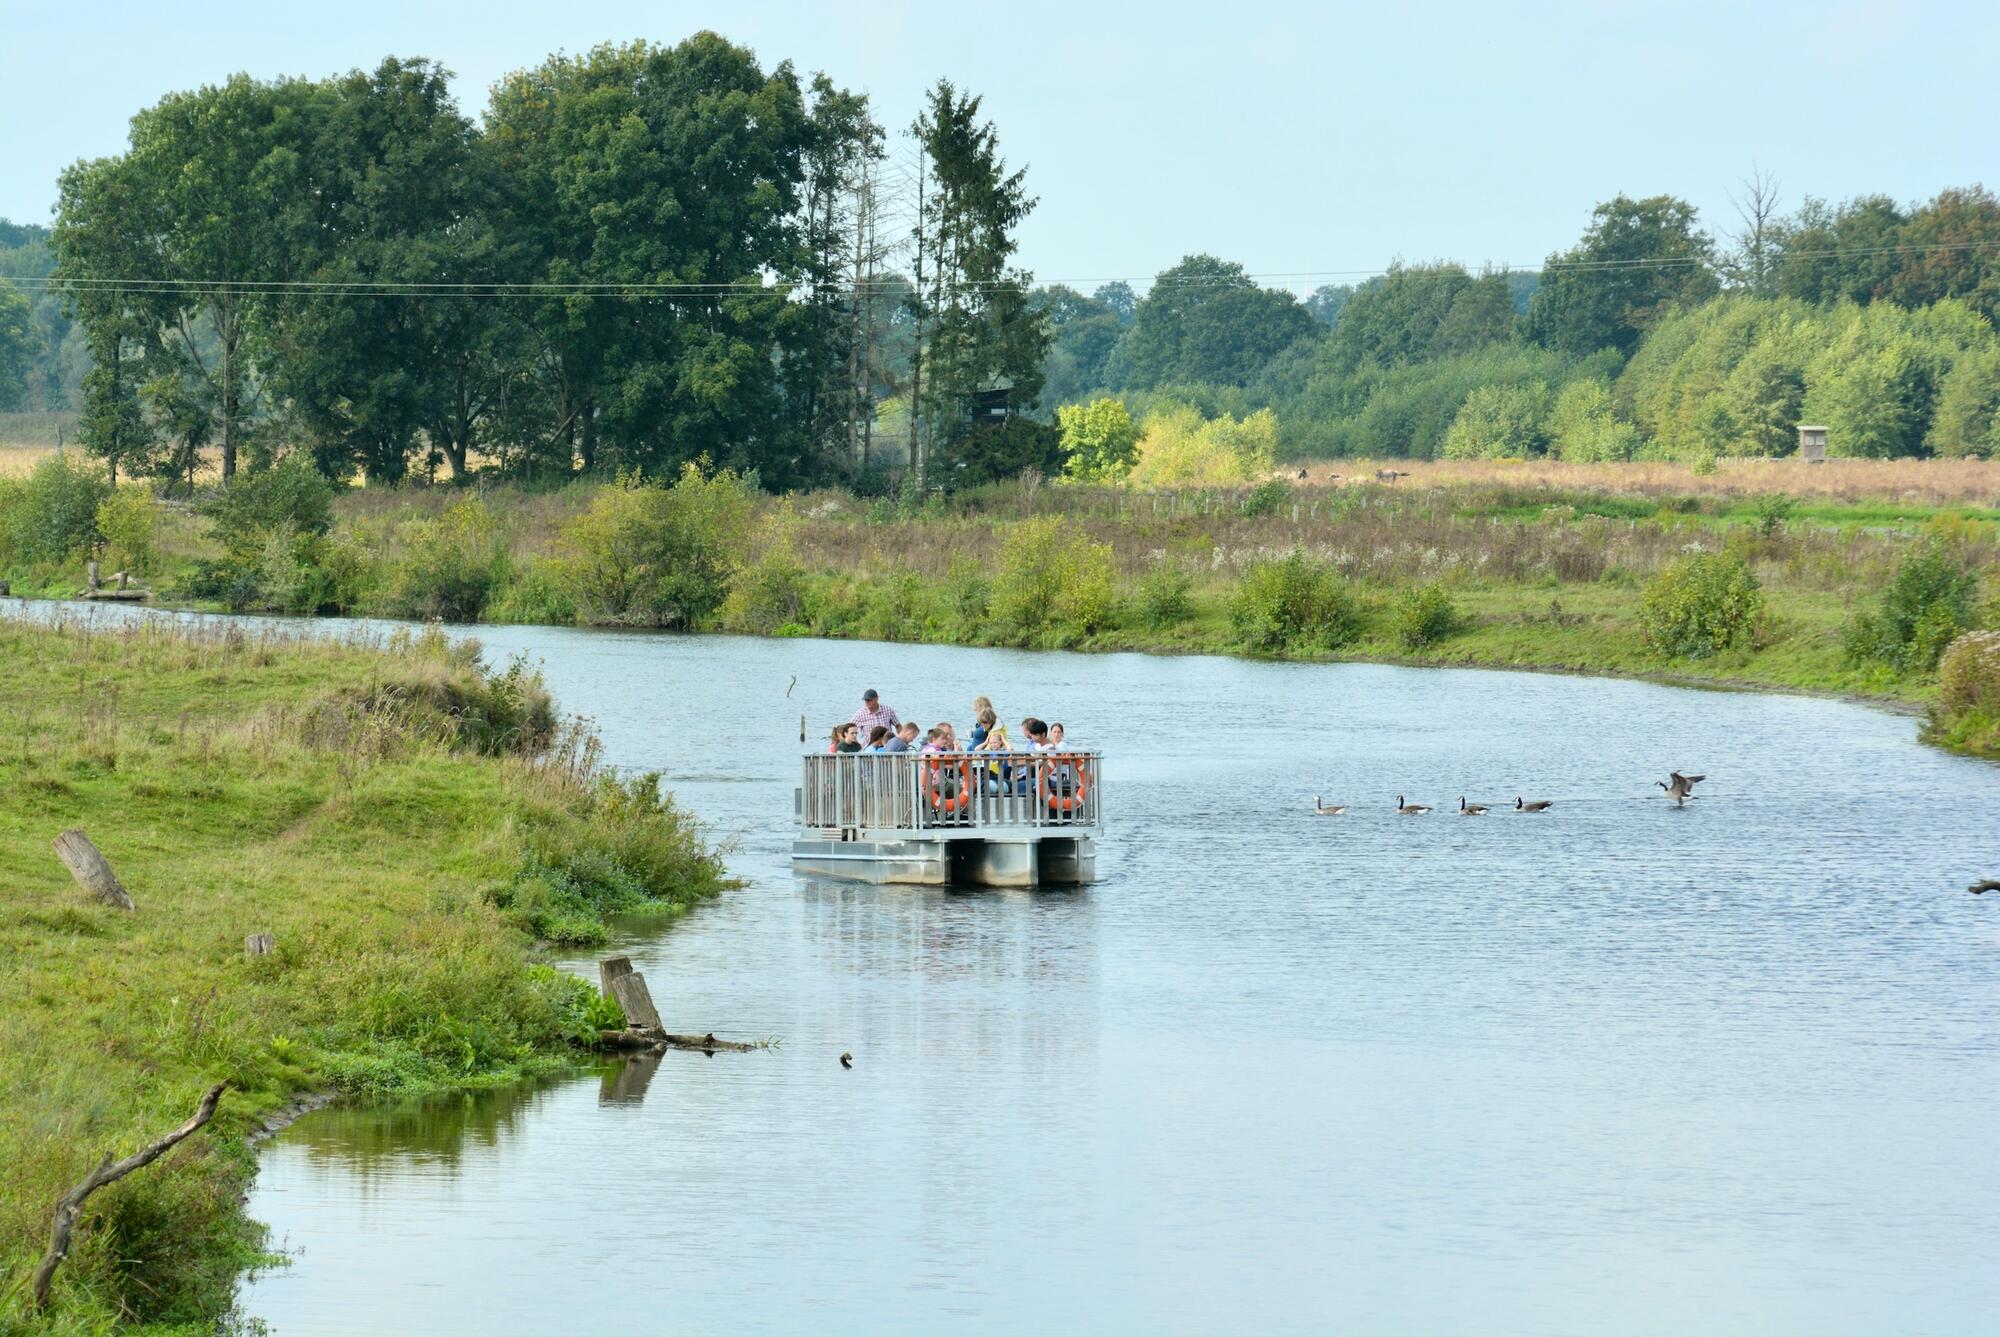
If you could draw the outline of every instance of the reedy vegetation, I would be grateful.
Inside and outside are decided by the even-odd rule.
[[[608,911],[646,907],[672,914],[719,889],[722,874],[697,829],[644,778],[621,782],[598,773],[594,739],[557,716],[532,671],[481,669],[475,648],[428,632],[350,644],[232,626],[198,630],[152,622],[117,629],[0,619],[0,793],[0,1053],[0,1332],[99,1332],[120,1321],[207,1332],[262,1242],[241,1206],[253,1162],[244,1138],[258,1119],[306,1092],[406,1093],[504,1080],[576,1060],[602,1016],[589,985],[532,961],[532,936],[597,939]],[[198,1092],[219,1079],[232,1085],[212,1131],[92,1200],[89,1222],[57,1280],[57,1312],[31,1320],[13,1282],[39,1257],[53,1200],[108,1149],[128,1150],[186,1116]],[[139,903],[136,914],[88,903],[49,850],[53,835],[79,824],[106,852]],[[243,935],[270,929],[276,953],[246,960]]]

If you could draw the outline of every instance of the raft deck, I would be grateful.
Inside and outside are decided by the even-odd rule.
[[[803,758],[803,782],[795,794],[800,831],[791,855],[796,871],[860,882],[1013,887],[1086,884],[1094,880],[1095,841],[1101,813],[1101,755],[1090,750],[1034,753],[810,754]]]

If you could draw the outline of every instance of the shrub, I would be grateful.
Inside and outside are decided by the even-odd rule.
[[[1646,585],[1642,596],[1641,619],[1649,643],[1661,653],[1682,658],[1704,658],[1749,640],[1761,611],[1762,597],[1755,575],[1741,555],[1700,553],[1685,557],[1669,566]]]
[[[1359,632],[1360,620],[1356,603],[1333,563],[1295,551],[1283,559],[1252,562],[1237,590],[1231,607],[1232,620],[1245,645],[1254,650],[1270,652],[1329,650],[1351,641]]]
[[[720,621],[725,630],[766,636],[800,624],[805,607],[807,574],[796,558],[788,538],[779,538],[756,562],[741,568],[731,577],[729,590],[721,606]]]
[[[43,459],[14,494],[7,513],[9,546],[20,561],[58,564],[86,554],[100,538],[97,521],[98,509],[111,491],[102,471],[78,461],[74,455],[58,455]]]
[[[1394,630],[1397,642],[1405,651],[1415,652],[1449,636],[1461,625],[1458,610],[1442,586],[1434,582],[1404,593],[1396,604]]]
[[[392,610],[403,616],[460,621],[477,621],[497,588],[503,583],[507,559],[501,527],[494,513],[478,498],[465,498],[434,518],[417,523],[409,534],[403,561],[396,571],[390,601]]]
[[[943,587],[944,609],[956,623],[956,630],[962,635],[981,630],[988,621],[992,599],[992,584],[979,563],[961,554],[952,556]]]
[[[527,558],[509,564],[510,576],[489,606],[487,616],[492,622],[563,625],[577,621],[576,603],[563,578],[560,566],[550,561]]]
[[[1242,514],[1247,518],[1258,518],[1277,513],[1293,501],[1293,490],[1283,479],[1268,479],[1259,483],[1247,493],[1241,505]]]
[[[1147,416],[1130,481],[1144,487],[1221,486],[1246,482],[1274,468],[1277,442],[1277,420],[1269,409],[1260,410],[1239,420],[1224,414],[1206,421],[1197,408],[1170,405]]]
[[[1851,662],[1880,661],[1904,671],[1932,669],[1953,639],[1974,624],[1978,581],[1976,572],[1958,562],[1943,539],[1934,535],[1922,549],[1902,561],[1876,612],[1860,614],[1847,629],[1846,648]]]
[[[588,510],[565,526],[560,542],[569,587],[583,622],[686,628],[714,613],[728,592],[729,581],[745,558],[754,500],[750,486],[731,470],[707,473],[691,462],[673,487],[661,488],[630,477],[599,491]]]
[[[95,517],[96,527],[107,547],[107,559],[114,568],[145,575],[151,568],[154,536],[160,510],[158,503],[147,488],[129,485],[115,489],[98,504]]]
[[[1752,508],[1758,519],[1758,530],[1764,537],[1773,537],[1780,533],[1796,508],[1796,501],[1791,497],[1782,493],[1759,494],[1751,500]]]
[[[2000,757],[2000,630],[1970,632],[1954,640],[1941,657],[1939,668],[1939,694],[1930,712],[1926,736],[1947,746],[1984,755]]]
[[[1170,558],[1162,558],[1150,564],[1142,574],[1138,583],[1137,602],[1139,614],[1146,625],[1155,628],[1164,628],[1179,624],[1191,616],[1193,609],[1191,595],[1192,577],[1180,563]]]
[[[306,454],[294,453],[281,458],[272,468],[255,472],[239,472],[228,485],[211,494],[199,508],[210,518],[216,538],[230,555],[244,556],[261,551],[268,535],[286,525],[297,533],[314,536],[327,533],[332,528],[334,484],[316,469]]]
[[[1084,404],[1062,405],[1056,412],[1062,448],[1066,456],[1064,475],[1076,481],[1119,482],[1131,471],[1137,454],[1138,431],[1123,401],[1105,396]]]
[[[1012,527],[1004,541],[992,597],[992,615],[1005,629],[1030,636],[1051,629],[1086,635],[1108,624],[1115,602],[1115,571],[1111,544],[1093,542],[1060,517],[1041,516]]]

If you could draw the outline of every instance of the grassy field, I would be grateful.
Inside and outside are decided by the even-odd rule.
[[[580,1060],[595,1026],[587,986],[533,962],[538,936],[591,942],[611,908],[677,911],[719,889],[721,876],[697,829],[642,781],[621,785],[596,776],[594,742],[574,726],[559,726],[532,676],[489,672],[433,634],[362,644],[144,626],[115,630],[0,620],[0,1054],[0,1332],[210,1331],[262,1240],[240,1206],[253,1161],[245,1137],[260,1119],[306,1092],[405,1092],[494,1082]],[[188,1117],[200,1092],[218,1080],[231,1084],[216,1123],[165,1158],[92,1198],[73,1254],[57,1275],[53,1314],[30,1315],[23,1283],[44,1245],[53,1200],[109,1150],[122,1155]],[[109,858],[139,907],[132,914],[88,901],[50,850],[53,836],[81,826]],[[275,954],[246,959],[241,942],[257,930],[276,933]]]

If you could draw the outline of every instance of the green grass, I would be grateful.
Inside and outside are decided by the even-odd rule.
[[[590,774],[595,752],[585,735],[495,735],[508,689],[432,636],[372,646],[145,628],[111,632],[0,623],[0,1001],[0,1332],[209,1331],[262,1240],[240,1205],[253,1160],[244,1139],[258,1119],[306,1092],[410,1092],[504,1081],[580,1059],[586,988],[534,962],[529,913],[515,903],[523,878],[554,865],[607,868],[670,913],[718,890],[721,873],[690,822],[640,786],[611,786]],[[185,1118],[206,1085],[231,1083],[216,1123],[163,1160],[94,1196],[48,1317],[27,1314],[24,1279],[41,1252],[54,1198],[107,1152],[124,1154]],[[132,914],[90,903],[49,849],[53,836],[80,825],[109,858],[139,906]],[[585,885],[566,911],[589,920],[628,902],[594,904]],[[274,931],[275,954],[246,960],[244,935]]]

